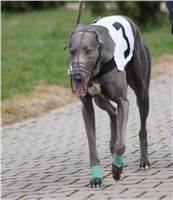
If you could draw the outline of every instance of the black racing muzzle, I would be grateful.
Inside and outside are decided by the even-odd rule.
[[[85,77],[83,77],[85,76],[81,74],[81,68],[79,67],[76,69],[75,70],[71,64],[69,66],[69,73],[71,80],[71,84],[72,90],[74,95],[78,97],[82,97],[86,95],[87,93],[88,88],[87,85],[87,81]]]

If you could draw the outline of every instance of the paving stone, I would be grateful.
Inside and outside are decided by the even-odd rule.
[[[2,194],[2,199],[17,200],[50,200],[83,200],[102,199],[106,200],[117,199],[146,199],[150,200],[173,199],[172,193],[173,183],[173,166],[172,125],[172,104],[171,100],[172,84],[172,74],[163,74],[151,80],[150,99],[150,112],[147,124],[148,133],[149,155],[151,166],[151,170],[139,171],[139,162],[140,158],[138,133],[139,129],[139,115],[135,96],[130,88],[128,93],[130,104],[129,116],[127,128],[127,148],[125,153],[123,177],[119,182],[112,180],[111,167],[112,158],[109,151],[109,141],[110,137],[109,118],[105,112],[95,107],[98,152],[104,176],[104,188],[98,191],[89,188],[90,174],[88,148],[88,144],[81,112],[81,103],[78,102],[50,112],[37,118],[27,120],[21,123],[17,123],[7,126],[2,129]]]

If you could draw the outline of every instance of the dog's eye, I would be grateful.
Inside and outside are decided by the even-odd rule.
[[[70,50],[70,54],[73,56],[76,55],[76,50],[72,49],[74,50]]]
[[[91,54],[93,51],[93,49],[87,49],[86,52],[86,54]]]

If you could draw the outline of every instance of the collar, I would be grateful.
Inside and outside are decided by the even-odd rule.
[[[113,56],[109,61],[102,66],[100,71],[93,79],[101,78],[103,76],[107,73],[114,69],[114,68],[118,68],[117,67],[116,63]]]
[[[99,79],[100,78],[115,68],[117,68],[116,62],[115,61],[113,56],[109,61],[102,66],[100,72],[95,76],[90,79],[88,83],[88,87],[90,87],[94,84],[92,83],[95,82],[95,79]]]

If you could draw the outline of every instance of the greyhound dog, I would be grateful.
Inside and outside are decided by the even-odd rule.
[[[91,173],[90,188],[97,188],[102,187],[102,183],[103,177],[99,158],[97,153],[96,144],[95,115],[94,116],[93,98],[96,104],[96,105],[107,112],[110,118],[110,128],[111,132],[110,141],[110,151],[112,155],[112,172],[114,180],[119,180],[123,169],[123,157],[126,147],[126,128],[128,116],[128,111],[129,105],[127,97],[127,91],[128,85],[132,88],[135,93],[137,100],[137,104],[139,108],[140,120],[141,127],[139,132],[140,150],[140,167],[144,169],[149,169],[150,165],[148,157],[148,149],[146,123],[149,110],[149,90],[151,67],[151,58],[147,47],[142,39],[138,28],[129,18],[122,16],[110,16],[99,19],[90,25],[77,25],[74,29],[70,36],[68,48],[70,60],[69,72],[71,81],[72,91],[82,102],[82,112],[88,140],[90,159]],[[117,104],[117,108],[111,104],[110,100]]]

